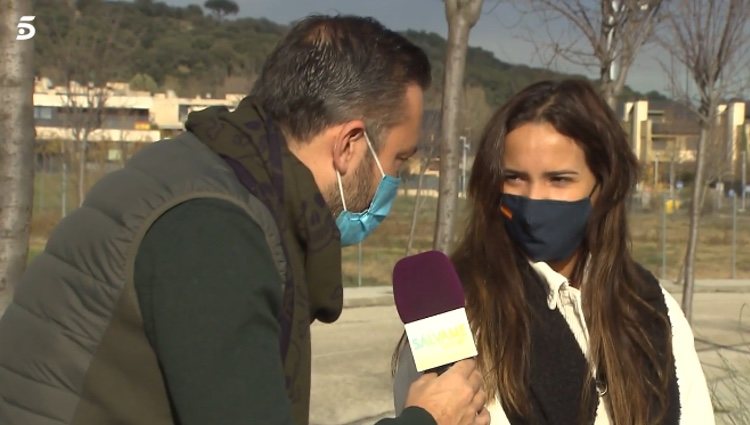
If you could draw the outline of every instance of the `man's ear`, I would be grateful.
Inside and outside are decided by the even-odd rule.
[[[365,139],[364,135],[365,125],[362,120],[352,120],[340,125],[338,131],[335,132],[335,139],[333,145],[333,160],[335,169],[343,176],[352,168],[357,156],[357,152],[361,152]]]

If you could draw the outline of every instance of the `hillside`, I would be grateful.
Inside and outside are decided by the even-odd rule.
[[[286,30],[286,26],[263,19],[250,18],[219,20],[205,12],[200,6],[175,7],[151,0],[136,0],[132,2],[93,0],[34,0],[34,9],[37,16],[36,59],[36,74],[50,77],[57,83],[62,83],[67,79],[97,81],[112,80],[129,81],[139,88],[149,90],[172,89],[184,96],[209,93],[220,96],[227,92],[246,92],[251,86],[265,58]],[[491,52],[478,48],[469,48],[466,81],[482,99],[483,109],[496,107],[513,92],[534,81],[546,78],[559,78],[563,76],[548,70],[509,64],[498,60]],[[438,101],[442,80],[445,40],[438,34],[406,30],[405,35],[425,50],[433,63],[435,87],[428,95],[428,107],[435,107]]]

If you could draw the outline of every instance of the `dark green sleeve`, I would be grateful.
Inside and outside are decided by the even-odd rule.
[[[279,344],[280,327],[277,319],[281,302],[281,283],[261,229],[238,207],[226,201],[202,199],[187,202],[165,213],[149,230],[138,252],[135,270],[135,284],[148,336],[158,356],[177,423],[184,425],[220,424],[225,425],[260,423],[277,424],[292,424],[290,403],[286,394]]]
[[[437,425],[435,420],[428,412],[421,408],[417,407],[408,407],[402,412],[400,416],[394,419],[384,419],[376,423],[376,425]]]

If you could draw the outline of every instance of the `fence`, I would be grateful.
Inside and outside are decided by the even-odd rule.
[[[391,266],[401,257],[409,253],[431,249],[437,201],[438,176],[426,175],[422,181],[422,187],[418,190],[418,176],[405,176],[391,215],[360,247],[350,247],[343,250],[343,274],[346,285],[390,285]],[[642,192],[633,198],[629,211],[633,251],[636,259],[657,275],[669,279],[676,279],[680,274],[688,232],[690,196],[689,188],[675,191],[673,200],[669,191],[656,193]],[[697,270],[697,278],[750,278],[750,207],[741,209],[741,199],[709,188],[704,204],[699,235]],[[65,213],[79,205],[77,161],[63,162],[59,156],[40,157],[36,163],[35,196],[32,224],[32,256],[42,248],[48,234]],[[123,162],[103,160],[87,163],[85,187],[91,187],[101,176],[120,167]],[[460,212],[456,230],[462,232],[466,201],[462,197],[459,201]],[[420,205],[415,215],[416,200],[420,198]]]

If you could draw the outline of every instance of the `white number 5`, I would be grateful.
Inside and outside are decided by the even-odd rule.
[[[33,24],[29,23],[35,20],[35,16],[22,16],[18,24],[17,29],[17,40],[28,40],[34,37],[36,30]]]

